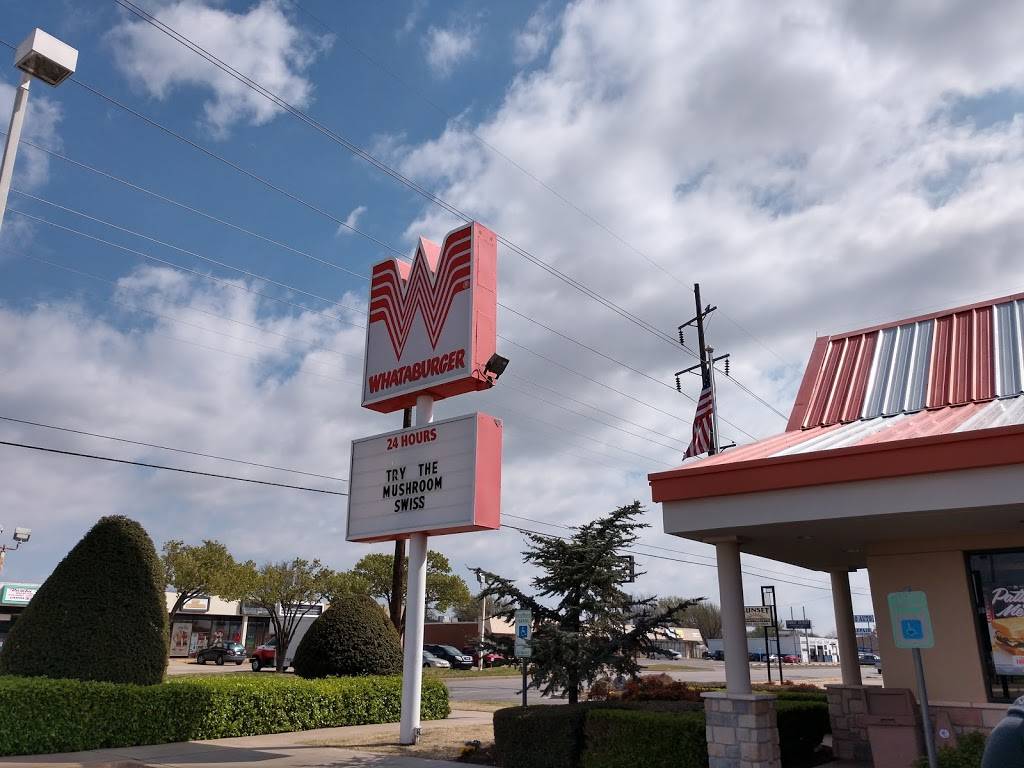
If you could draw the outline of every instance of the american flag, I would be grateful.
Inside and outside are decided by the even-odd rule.
[[[712,448],[713,416],[714,404],[712,389],[709,385],[702,390],[698,402],[692,426],[692,440],[684,455],[684,459],[706,453]]]

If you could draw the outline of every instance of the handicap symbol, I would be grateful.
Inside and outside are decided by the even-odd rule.
[[[528,627],[525,625],[520,625],[517,629],[517,634],[520,639],[527,639],[528,633]]]
[[[923,625],[921,619],[904,619],[900,621],[903,638],[907,640],[921,640],[924,636]]]

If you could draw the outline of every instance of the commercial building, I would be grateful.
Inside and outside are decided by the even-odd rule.
[[[770,636],[766,642],[765,637],[747,636],[747,653],[762,655],[794,656],[800,659],[800,663],[822,663],[833,664],[839,662],[839,646],[837,638],[828,638],[802,634],[781,632],[779,636]],[[712,652],[725,651],[724,638],[713,638],[708,641],[708,650]]]
[[[850,599],[849,571],[868,569],[885,687],[917,690],[910,650],[896,649],[886,596],[910,588],[927,593],[935,647],[922,651],[928,691],[934,710],[950,718],[954,731],[991,728],[1002,716],[1008,703],[1024,691],[1024,501],[1024,293],[816,340],[785,432],[650,477],[654,501],[662,502],[665,532],[716,545],[726,654],[728,692],[706,703],[715,712],[756,710],[761,728],[767,705],[749,691],[740,555],[741,551],[830,574],[844,686],[832,689],[833,726],[841,757],[863,756],[868,749],[859,724],[865,701],[857,658],[858,636]]]
[[[194,655],[196,651],[218,642],[242,642],[249,652],[270,638],[273,632],[268,613],[265,609],[242,602],[226,601],[216,596],[202,596],[186,602],[174,616],[171,625],[170,657],[186,657]],[[0,583],[0,647],[18,617],[31,600],[40,584]],[[165,592],[168,614],[173,607],[178,595],[173,592]],[[318,616],[326,606],[309,606],[308,616]]]

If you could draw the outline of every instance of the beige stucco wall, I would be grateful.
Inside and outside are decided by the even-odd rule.
[[[874,547],[868,552],[868,568],[882,660],[884,686],[916,689],[912,652],[895,648],[887,601],[887,594],[910,587],[926,591],[936,640],[935,648],[922,651],[929,698],[937,702],[986,702],[988,698],[972,610],[964,551],[1024,547],[1024,531],[951,538],[891,542]]]

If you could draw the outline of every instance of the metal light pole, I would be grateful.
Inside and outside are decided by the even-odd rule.
[[[486,605],[487,603],[486,596],[481,597],[481,605],[478,654],[478,667],[479,671],[483,671],[484,667],[484,647],[486,614]],[[477,572],[477,578],[481,593],[484,588],[484,579],[481,573]]]
[[[78,51],[60,40],[37,28],[17,47],[14,60],[15,66],[23,72],[20,84],[16,92],[2,159],[0,163],[0,229],[2,226],[12,179],[16,156],[28,100],[29,89],[32,78],[36,78],[52,86],[56,86],[72,74],[77,64]]]

